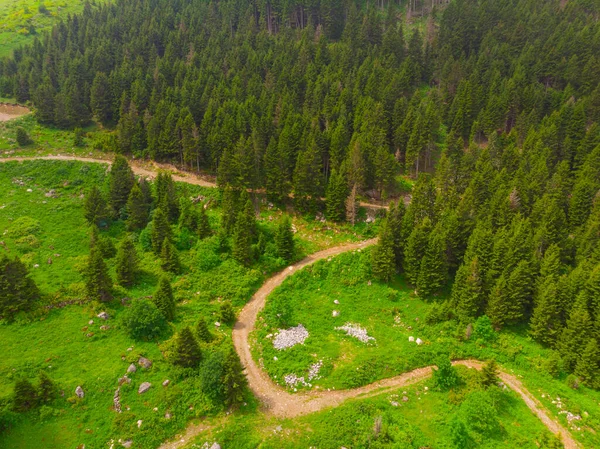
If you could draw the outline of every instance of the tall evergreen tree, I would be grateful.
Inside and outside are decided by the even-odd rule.
[[[179,257],[176,249],[172,243],[168,238],[165,238],[163,242],[161,251],[160,255],[161,261],[161,267],[164,271],[177,274],[181,268]]]
[[[99,226],[107,217],[107,204],[100,190],[95,186],[93,186],[89,193],[86,195],[84,203],[84,216],[90,225]]]
[[[133,240],[129,237],[125,237],[122,242],[117,253],[116,270],[117,281],[119,285],[130,286],[134,284],[138,268],[138,259]]]
[[[115,214],[119,216],[126,205],[131,191],[135,183],[134,175],[127,161],[123,156],[117,155],[112,164],[110,174],[110,179],[109,202]]]
[[[155,304],[160,311],[167,320],[172,321],[175,315],[175,302],[171,284],[167,278],[164,276],[159,280],[159,285],[154,295],[153,300]]]
[[[420,296],[427,297],[437,292],[444,286],[447,281],[448,273],[448,266],[446,258],[446,237],[441,226],[437,225],[433,230],[429,236],[426,250],[421,261],[417,283],[417,291]]]
[[[377,244],[372,251],[372,265],[373,275],[379,280],[385,282],[389,282],[396,272],[395,256],[394,251],[394,241],[388,218],[381,225],[379,233],[379,239]]]
[[[560,337],[558,344],[559,351],[568,370],[574,370],[580,359],[581,350],[586,347],[593,335],[593,324],[588,311],[585,295],[580,294],[577,299],[569,315],[566,325]]]
[[[38,398],[36,389],[30,381],[26,379],[20,379],[15,384],[13,396],[13,409],[18,412],[25,412],[37,406],[38,404]]]
[[[159,206],[154,212],[152,224],[153,224],[151,236],[152,246],[155,254],[160,255],[162,248],[165,239],[172,240],[172,230],[168,220],[167,214],[163,208]]]
[[[200,239],[206,238],[210,236],[212,232],[209,221],[207,211],[206,213],[205,204],[200,204],[198,211],[198,215],[197,234]]]
[[[135,183],[131,190],[126,204],[127,218],[126,222],[128,230],[133,231],[137,231],[145,228],[149,221],[150,211],[150,207],[138,183]]]
[[[208,343],[212,341],[213,337],[210,331],[204,318],[200,318],[196,326],[196,335],[198,339],[202,342]]]
[[[468,323],[473,321],[481,312],[485,306],[485,298],[483,282],[479,266],[478,257],[476,256],[461,266],[456,275],[452,290],[451,298],[451,302],[460,321]]]
[[[101,249],[96,245],[91,248],[87,265],[84,274],[87,298],[94,300],[106,302],[112,300],[112,281],[108,272],[108,269],[101,253]]]
[[[278,225],[275,237],[275,241],[278,255],[287,262],[289,262],[293,259],[294,253],[294,240],[291,221],[288,215],[284,215]]]
[[[346,200],[348,196],[348,189],[346,180],[341,171],[339,172],[333,169],[327,186],[326,197],[326,215],[328,219],[336,222],[340,222],[344,220],[346,216]]]
[[[35,303],[40,297],[40,292],[36,284],[29,276],[28,270],[19,258],[10,259],[5,254],[0,257],[0,316],[6,319],[12,319],[17,313],[30,311]]]
[[[57,397],[58,393],[56,385],[44,371],[41,371],[38,376],[39,384],[37,396],[39,403],[43,404],[47,404],[53,401]]]
[[[177,334],[172,357],[172,364],[186,368],[194,368],[198,366],[202,359],[202,353],[198,344],[192,332],[189,327],[185,327]]]
[[[237,354],[232,347],[228,352],[224,362],[223,371],[222,383],[224,391],[225,401],[226,406],[233,408],[240,406],[244,399],[244,395],[247,385],[247,379],[243,372],[243,368],[240,362]]]
[[[495,360],[491,358],[482,368],[480,374],[480,381],[482,386],[486,388],[498,384],[498,368]]]

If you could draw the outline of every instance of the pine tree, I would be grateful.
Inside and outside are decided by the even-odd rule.
[[[581,355],[575,369],[575,373],[583,382],[587,386],[591,388],[598,388],[600,385],[600,349],[596,338],[591,338],[585,347]]]
[[[265,183],[267,199],[277,204],[282,204],[287,197],[290,189],[288,177],[286,173],[285,160],[278,144],[275,138],[271,138],[266,150],[264,158]]]
[[[346,200],[348,196],[348,189],[346,181],[342,171],[339,172],[333,169],[327,187],[325,203],[326,203],[326,216],[330,221],[340,222],[344,221],[346,214]]]
[[[138,183],[135,183],[129,195],[126,206],[127,216],[126,224],[129,231],[137,231],[145,228],[149,221],[150,207]]]
[[[176,223],[179,216],[179,201],[177,195],[176,186],[170,173],[162,171],[159,171],[155,184],[156,190],[156,204],[164,210],[167,215],[168,221],[172,223]]]
[[[483,387],[486,388],[497,384],[498,380],[498,368],[495,360],[492,359],[486,363],[482,368],[480,374],[480,382]]]
[[[94,185],[85,198],[84,205],[84,216],[90,225],[99,226],[107,217],[107,204],[100,190]]]
[[[241,264],[247,266],[251,264],[252,260],[252,242],[253,236],[256,232],[254,208],[249,197],[247,197],[244,208],[238,215],[235,226],[232,245],[232,257]]]
[[[90,254],[85,272],[85,279],[86,293],[88,298],[93,300],[106,302],[112,300],[112,281],[108,272],[108,269],[101,253],[101,249],[96,245],[91,248]]]
[[[207,212],[206,211],[204,203],[201,203],[199,207],[198,213],[197,234],[200,239],[204,239],[210,236],[212,232],[209,221]]]
[[[15,384],[13,396],[13,409],[17,412],[25,412],[37,406],[38,402],[37,391],[31,382],[26,379],[20,379]]]
[[[222,382],[225,399],[225,403],[227,407],[235,408],[241,404],[244,399],[244,395],[247,385],[247,380],[238,356],[234,349],[232,347],[228,352],[224,362]]]
[[[178,254],[176,249],[172,243],[168,238],[165,238],[163,242],[161,251],[160,255],[161,261],[161,267],[164,271],[177,274],[181,268]]]
[[[428,297],[437,292],[446,284],[448,275],[448,266],[446,258],[446,237],[440,225],[438,225],[433,230],[429,236],[426,250],[421,262],[418,279],[416,285],[419,296],[424,297]]]
[[[403,224],[405,213],[405,207],[403,201],[396,203],[392,202],[389,207],[387,222],[394,242],[393,246],[397,271],[401,270],[403,265],[404,251],[404,235]]]
[[[47,404],[53,401],[57,396],[57,388],[55,384],[45,372],[41,371],[39,374],[39,384],[38,391],[37,395],[39,403],[43,404]]]
[[[549,277],[538,289],[536,304],[530,322],[530,333],[533,338],[544,344],[552,346],[554,345],[562,329],[559,310],[557,280],[553,277]]]
[[[184,327],[177,335],[172,357],[172,363],[178,366],[186,368],[194,368],[198,366],[202,359],[202,353],[198,344],[192,332],[189,327]]]
[[[207,343],[211,342],[213,338],[212,334],[211,334],[206,322],[203,318],[200,318],[197,324],[196,329],[196,335],[198,339],[199,340],[203,342]]]
[[[173,321],[175,314],[175,302],[171,284],[165,276],[161,277],[157,291],[155,293],[153,300],[157,307],[168,321]]]
[[[220,320],[225,323],[230,325],[234,323],[236,319],[236,315],[232,305],[230,301],[226,301],[221,304],[220,309]]]
[[[109,202],[115,214],[119,216],[122,210],[126,205],[131,191],[135,183],[134,175],[127,161],[123,156],[117,155],[113,162],[110,173],[110,179]]]
[[[160,255],[162,248],[165,239],[172,240],[172,230],[168,220],[167,214],[163,208],[160,205],[154,212],[151,237],[152,245],[155,254]]]
[[[436,362],[437,368],[433,370],[433,381],[437,388],[442,391],[446,391],[456,386],[460,380],[456,369],[452,366],[451,359],[447,356],[440,356]]]
[[[40,297],[40,292],[36,284],[29,276],[28,270],[18,257],[11,260],[5,254],[0,257],[0,316],[9,320],[13,319],[17,313],[29,311]]]
[[[238,213],[238,198],[239,192],[230,187],[226,187],[222,192],[222,197],[221,208],[222,212],[221,219],[221,227],[226,235],[230,235],[233,233]]]
[[[275,241],[277,249],[278,256],[285,260],[286,262],[290,262],[293,258],[294,254],[294,239],[291,221],[288,215],[284,215],[278,225],[275,237]]]
[[[385,282],[389,282],[393,277],[396,272],[395,256],[394,251],[394,242],[392,232],[389,225],[388,218],[381,225],[379,233],[379,237],[377,245],[372,249],[372,267],[373,275],[379,280]]]
[[[126,237],[122,242],[117,253],[116,269],[117,283],[124,286],[130,286],[134,284],[138,268],[138,258],[133,241],[130,237]]]
[[[354,226],[358,212],[359,204],[357,197],[357,191],[358,189],[357,184],[354,184],[346,200],[345,207],[346,205],[346,220],[353,226]]]

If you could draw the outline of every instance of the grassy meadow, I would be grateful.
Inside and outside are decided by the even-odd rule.
[[[313,264],[290,277],[269,297],[253,334],[253,348],[255,359],[260,359],[271,378],[291,391],[309,388],[316,389],[346,389],[361,386],[417,368],[433,364],[440,355],[449,356],[453,359],[475,358],[481,360],[496,359],[504,368],[517,374],[530,391],[568,428],[565,410],[583,416],[571,429],[574,435],[588,447],[600,446],[600,392],[582,387],[575,391],[566,385],[566,374],[560,372],[556,378],[548,376],[547,361],[552,358],[552,351],[541,347],[527,335],[526,329],[515,328],[496,333],[482,321],[475,323],[474,332],[470,339],[465,338],[465,327],[459,327],[453,322],[435,322],[430,315],[435,303],[443,298],[431,298],[426,301],[414,296],[400,276],[388,286],[371,279],[369,250],[357,251]],[[310,334],[305,342],[284,350],[275,349],[273,339],[278,330],[302,324]],[[318,377],[310,382],[311,387],[300,384],[293,387],[287,386],[283,378],[290,374],[307,378],[309,367],[322,360],[323,364]],[[334,329],[348,323],[360,324],[374,340],[365,343]],[[423,340],[422,346],[408,340],[410,336]],[[333,317],[334,310],[339,312],[339,316]],[[562,402],[562,408],[558,408],[557,403]]]

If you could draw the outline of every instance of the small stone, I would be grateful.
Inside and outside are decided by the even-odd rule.
[[[75,391],[76,396],[80,398],[83,398],[85,394],[81,386],[77,386],[76,390]]]
[[[332,313],[332,317],[338,317],[340,314],[340,312],[336,310],[335,309]]]
[[[333,304],[339,305],[340,304],[339,300],[335,299],[337,300],[332,301],[335,303]]]
[[[127,373],[133,373],[137,371],[137,368],[134,363],[130,364],[127,370]]]
[[[415,340],[413,336],[409,336],[408,340],[410,341],[408,342],[414,342],[414,340]]]
[[[403,402],[408,402],[409,398],[407,396],[403,396],[402,399]]]
[[[131,379],[126,375],[120,378],[119,378],[118,382],[119,386],[120,386],[125,383],[129,384],[131,383]]]
[[[93,319],[92,321],[91,319],[88,323],[89,325],[93,325],[94,323]]]
[[[219,322],[215,322],[214,324],[217,328],[221,326],[221,323]]]
[[[419,338],[417,338],[416,341],[417,345],[420,345],[424,342]]]
[[[171,419],[172,415],[168,412],[166,413],[165,414],[165,419]]]
[[[127,348],[127,351],[132,351],[133,349],[134,348],[131,347]]]
[[[163,381],[162,384],[163,387],[167,387],[170,383],[170,381],[171,380],[167,379]]]
[[[28,187],[27,192],[31,193],[33,190],[29,188]]]
[[[39,268],[39,264],[34,264],[34,268]]]
[[[144,357],[140,357],[138,361],[138,364],[144,368],[147,369],[151,368],[152,364],[152,362],[148,359]]]
[[[138,419],[137,424],[138,429],[141,428],[143,421],[144,420],[139,420]]]
[[[138,394],[142,394],[149,390],[151,387],[151,383],[147,382],[143,382],[140,386],[138,390]]]
[[[131,441],[133,440],[129,439],[120,444],[125,448],[129,448],[131,447],[133,442]]]
[[[277,356],[274,356],[273,359],[274,361],[278,361],[278,360]]]
[[[105,320],[109,319],[109,317],[108,313],[104,312],[100,312],[97,316],[97,317],[102,319]]]
[[[52,258],[50,258],[47,260],[47,264],[51,265],[53,263]]]
[[[101,327],[100,325],[100,330],[105,331],[109,329],[110,327],[106,325],[102,325]]]

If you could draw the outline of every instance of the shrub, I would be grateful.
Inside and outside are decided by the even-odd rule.
[[[26,130],[22,127],[18,126],[16,130],[16,138],[17,142],[20,146],[24,146],[28,145],[32,143],[32,141],[29,135]]]
[[[226,301],[220,305],[220,317],[221,321],[227,324],[233,324],[236,319],[236,315],[232,305],[230,301]]]
[[[150,301],[144,300],[137,300],[132,302],[131,306],[124,311],[121,320],[121,324],[130,337],[139,340],[151,340],[160,336],[167,329],[167,323],[164,317],[155,304]]]
[[[491,435],[499,430],[499,423],[497,417],[497,413],[490,395],[485,391],[473,391],[467,395],[460,408],[460,412],[463,421],[470,430],[482,437]]]
[[[440,356],[436,362],[437,368],[433,370],[433,377],[434,383],[439,390],[443,391],[448,390],[452,388],[457,385],[459,381],[459,377],[457,373],[455,368],[452,366],[450,358],[447,356]]]
[[[85,146],[84,145],[84,138],[85,134],[83,130],[80,128],[75,128],[73,134],[73,142],[74,146],[79,147]]]
[[[490,342],[496,340],[496,334],[494,330],[490,319],[485,315],[483,315],[476,320],[472,336],[477,340],[481,340],[484,342]]]
[[[575,390],[579,388],[580,384],[580,379],[576,376],[574,374],[570,374],[566,379],[566,383],[568,387]]]
[[[39,221],[27,216],[23,216],[18,218],[14,220],[12,224],[9,228],[7,234],[9,237],[17,239],[17,238],[38,234],[41,230],[41,226]]]

